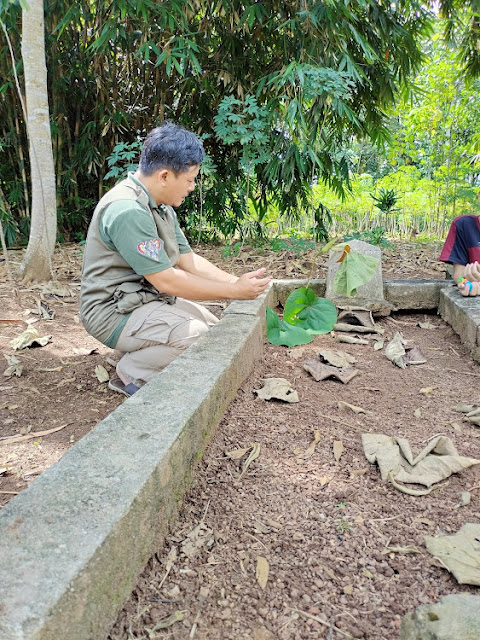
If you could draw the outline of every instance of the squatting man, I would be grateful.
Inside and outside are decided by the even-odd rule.
[[[110,380],[108,387],[130,397],[218,321],[208,310],[192,301],[219,299],[254,299],[265,291],[271,280],[263,268],[237,277],[222,270],[193,251],[178,224],[174,207],[179,207],[193,190],[204,154],[202,143],[194,134],[173,123],[166,123],[151,131],[146,137],[141,154],[138,169],[104,195],[96,207],[88,230],[83,263],[81,294],[81,320],[87,331],[99,341],[116,350],[119,360],[116,368],[117,378]]]

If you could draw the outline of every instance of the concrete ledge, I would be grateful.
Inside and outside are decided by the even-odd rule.
[[[224,411],[263,352],[265,307],[283,304],[291,291],[307,283],[301,280],[285,280],[275,282],[261,298],[253,301],[237,301],[230,304],[219,324],[148,384],[98,425],[0,512],[0,640],[97,640],[104,637],[150,556],[162,542],[190,482],[192,471]],[[398,309],[423,309],[439,307],[442,315],[473,350],[479,350],[480,299],[464,299],[446,281],[394,281],[384,283],[385,298]],[[325,280],[314,280],[310,284],[319,296],[325,294]]]
[[[137,577],[154,550],[160,544],[189,484],[191,469],[202,453],[223,412],[263,351],[264,338],[262,321],[255,312],[249,315],[229,315],[153,380],[111,414],[1,511],[0,519],[0,640],[57,640],[61,638],[98,640],[108,630],[124,600],[129,595]]]
[[[422,309],[436,309],[439,305],[440,293],[443,289],[451,287],[453,283],[442,280],[394,280],[384,282],[384,295],[387,301],[392,305],[395,310]]]
[[[451,325],[453,329],[459,336],[462,342],[469,346],[474,360],[480,361],[480,298],[476,297],[471,298],[462,296],[458,291],[456,286],[451,286],[442,290],[440,297],[438,310],[443,319]]]

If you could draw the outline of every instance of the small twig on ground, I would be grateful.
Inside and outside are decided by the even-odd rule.
[[[326,415],[316,413],[317,416],[332,420],[332,421],[336,422],[353,429],[361,432],[365,432],[365,428],[356,426],[349,423],[345,421]]]
[[[9,444],[26,441],[33,438],[37,438],[45,436],[58,431],[73,423],[73,421],[60,426],[48,430],[22,435],[8,436],[0,438],[0,445]]]
[[[19,491],[2,491],[4,490],[0,491],[0,494],[9,494],[16,495],[20,493]]]
[[[461,357],[459,353],[450,345],[449,346],[449,347],[457,357]]]
[[[460,371],[459,371],[455,369],[448,368],[444,370],[450,372],[451,372],[459,374],[468,375],[475,377],[480,377],[480,374],[470,372]]]
[[[476,485],[474,486],[470,487],[472,488],[467,489],[467,492],[472,492],[472,491],[480,489],[480,485]]]
[[[348,633],[343,631],[337,627],[319,617],[298,609],[290,607],[291,610],[317,622],[327,627],[331,628],[337,632],[341,635],[353,640],[355,637]]]

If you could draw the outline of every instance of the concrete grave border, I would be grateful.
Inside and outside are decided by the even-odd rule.
[[[257,300],[232,302],[217,325],[147,385],[108,416],[0,512],[0,640],[56,640],[68,636],[68,640],[99,640],[105,637],[149,558],[162,543],[178,512],[184,493],[190,484],[193,470],[228,405],[263,353],[265,325],[265,307],[282,303],[293,289],[305,285],[305,281],[275,281],[267,293]],[[480,298],[462,298],[449,281],[385,281],[384,286],[385,299],[396,309],[438,309],[442,316],[469,346],[475,359],[480,360]],[[319,280],[310,282],[319,296],[324,294],[326,281]]]

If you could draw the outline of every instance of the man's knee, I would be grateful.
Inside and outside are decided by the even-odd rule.
[[[176,327],[171,331],[168,342],[168,345],[176,349],[183,350],[192,344],[203,335],[208,332],[209,328],[205,321],[197,319],[192,319]]]

